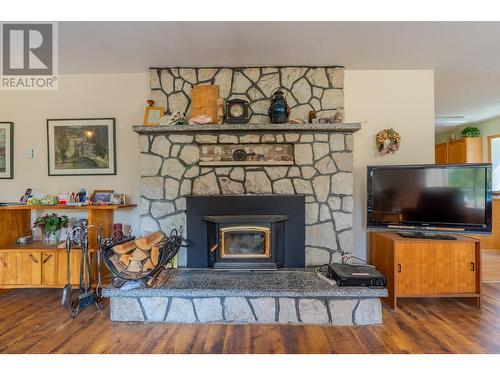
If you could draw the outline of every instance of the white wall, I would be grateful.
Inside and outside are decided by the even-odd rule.
[[[138,157],[138,136],[130,130],[132,124],[141,123],[145,101],[148,95],[148,74],[69,75],[60,77],[59,90],[51,92],[0,91],[0,121],[13,121],[15,128],[15,180],[0,180],[0,200],[17,200],[28,186],[52,194],[77,190],[82,186],[91,190],[99,188],[111,188],[127,194],[137,203],[139,178]],[[354,252],[362,257],[366,256],[366,233],[364,229],[366,205],[366,166],[372,164],[393,164],[434,163],[434,83],[432,71],[345,71],[345,96],[346,122],[363,122],[362,129],[355,134],[354,169]],[[50,177],[47,174],[46,118],[81,118],[85,117],[115,117],[117,126],[117,176]],[[377,156],[374,142],[376,131],[393,126],[402,136],[401,150],[396,154],[382,157]],[[117,214],[117,221],[128,223],[138,229],[138,209]],[[27,159],[23,152],[33,146],[35,150],[35,159]]]
[[[434,163],[434,71],[379,71],[345,71],[345,100],[346,122],[362,122],[362,129],[354,134],[354,221],[353,225],[354,245],[354,253],[364,258],[366,254],[366,166],[370,165],[391,164],[407,164]],[[375,145],[375,136],[378,131],[392,127],[401,134],[402,138],[400,150],[395,155],[378,156]]]
[[[18,200],[28,186],[51,195],[69,191],[77,191],[83,186],[89,190],[109,188],[127,194],[137,203],[139,175],[138,160],[138,136],[131,131],[131,126],[142,122],[144,108],[149,91],[149,74],[72,75],[59,76],[59,89],[55,91],[0,91],[0,121],[14,122],[14,180],[0,179],[0,201],[11,200]],[[48,176],[47,167],[47,141],[46,118],[98,118],[102,117],[116,117],[117,176]],[[137,230],[139,209],[135,209],[125,212],[121,212],[116,215],[116,221],[130,224]],[[25,154],[26,149],[34,148],[34,159],[28,159]]]

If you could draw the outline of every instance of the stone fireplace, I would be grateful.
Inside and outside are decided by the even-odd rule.
[[[282,323],[350,325],[380,324],[382,317],[380,298],[388,295],[385,288],[339,287],[317,276],[313,269],[304,267],[340,261],[343,253],[352,251],[352,182],[353,133],[360,129],[360,124],[309,124],[304,122],[310,110],[316,110],[319,117],[330,116],[343,111],[343,67],[262,67],[254,68],[151,68],[151,97],[170,112],[180,111],[190,115],[190,91],[194,84],[219,84],[222,99],[243,99],[250,102],[250,124],[238,125],[133,126],[139,135],[140,153],[140,232],[145,233],[161,229],[167,233],[182,226],[191,247],[179,251],[177,268],[161,288],[142,288],[133,290],[105,289],[105,295],[111,297],[110,312],[112,320],[184,323]],[[267,110],[271,94],[279,88],[284,92],[291,109],[290,118],[302,120],[302,124],[268,124]]]
[[[247,124],[243,125],[217,125],[133,127],[140,135],[141,159],[141,214],[140,229],[143,233],[160,229],[167,233],[173,228],[183,227],[190,231],[186,215],[186,198],[190,196],[302,196],[304,207],[304,240],[301,244],[306,267],[340,261],[342,253],[352,251],[352,171],[353,133],[361,127],[357,124],[301,124],[297,125],[283,124]],[[224,166],[200,165],[200,149],[206,145],[240,145],[249,143],[282,144],[291,145],[293,149],[293,159],[290,165],[262,165],[257,162],[253,165],[245,165],[234,162]],[[189,250],[183,249],[179,256],[179,266],[188,266]],[[281,214],[274,212],[266,212],[266,214]]]
[[[197,84],[218,84],[222,99],[243,99],[250,103],[250,123],[245,125],[226,125],[133,127],[140,136],[141,193],[140,204],[141,208],[140,231],[144,233],[160,229],[166,232],[181,225],[186,229],[186,197],[193,195],[224,196],[231,195],[242,196],[265,195],[270,196],[303,195],[305,216],[303,250],[306,267],[340,261],[341,253],[352,251],[352,171],[353,133],[361,127],[357,124],[269,124],[267,113],[272,93],[280,87],[291,109],[290,119],[306,120],[310,110],[316,111],[318,117],[332,116],[343,111],[343,91],[344,67],[299,67],[186,68],[151,68],[150,73],[151,97],[170,112],[181,111],[189,116],[191,109],[191,88]],[[184,249],[179,257],[179,266],[189,266],[189,255]],[[230,158],[236,153],[255,156],[238,162]],[[259,161],[258,154],[269,156],[267,164]]]

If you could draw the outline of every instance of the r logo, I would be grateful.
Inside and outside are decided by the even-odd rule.
[[[3,75],[30,76],[35,75],[40,76],[53,74],[53,24],[10,24],[6,23],[2,25],[2,57]]]

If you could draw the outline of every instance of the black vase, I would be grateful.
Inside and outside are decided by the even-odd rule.
[[[275,124],[286,123],[288,122],[288,118],[290,110],[288,105],[283,95],[283,91],[276,91],[272,97],[270,106],[268,112],[270,118],[270,122]]]

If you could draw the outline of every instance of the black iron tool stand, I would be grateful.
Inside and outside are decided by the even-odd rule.
[[[80,266],[80,292],[77,298],[73,300],[70,307],[71,311],[71,316],[74,320],[78,316],[81,311],[89,306],[94,305],[99,310],[101,310],[103,306],[102,301],[102,291],[101,268],[100,270],[103,240],[102,239],[102,227],[88,226],[86,222],[83,222],[78,232],[79,236],[78,237],[81,247],[82,254]],[[94,291],[93,286],[92,269],[93,264],[89,252],[89,231],[93,227],[97,232],[97,251],[96,255],[97,259],[97,272],[98,282]]]

